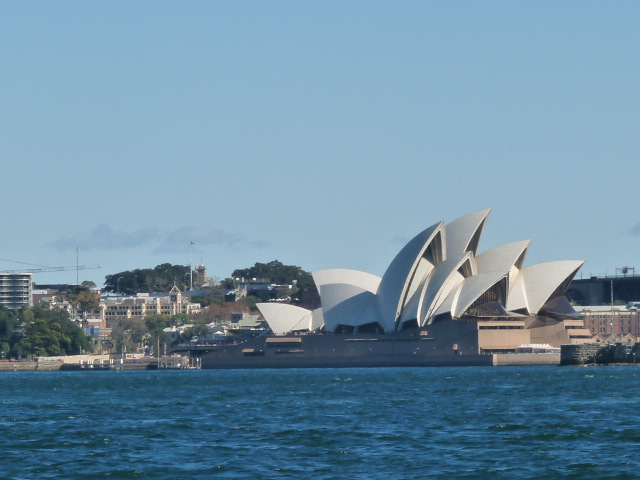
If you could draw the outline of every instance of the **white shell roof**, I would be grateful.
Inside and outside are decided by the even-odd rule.
[[[423,277],[418,287],[404,306],[398,327],[398,329],[401,329],[401,324],[407,321],[419,319],[422,308],[424,293],[430,277],[430,273]]]
[[[324,297],[322,301],[323,314],[326,330],[334,331],[340,325],[357,326],[381,320],[378,315],[372,316],[372,314],[377,313],[377,309],[372,310],[371,304],[376,304],[375,295],[371,292],[359,290],[355,287],[342,284],[334,284],[321,287],[320,291],[321,297],[323,296],[332,299],[330,307],[325,306]],[[347,295],[342,296],[343,293],[347,293]]]
[[[479,243],[490,209],[483,209],[464,216],[446,225],[442,222],[432,225],[417,235],[403,247],[390,264],[382,278],[363,272],[345,269],[331,269],[312,272],[321,297],[322,308],[312,312],[295,310],[290,305],[270,304],[263,313],[276,332],[308,325],[312,330],[323,322],[327,330],[334,330],[340,325],[356,327],[366,324],[376,322],[388,333],[401,328],[404,322],[416,319],[421,327],[432,322],[437,315],[447,313],[458,319],[482,295],[504,279],[506,310],[511,312],[523,310],[531,314],[537,314],[563,284],[572,278],[583,263],[582,261],[560,261],[525,267],[524,263],[530,240],[507,243],[477,255]]]
[[[461,284],[465,277],[459,271],[460,267],[472,259],[472,252],[467,252],[458,254],[436,266],[427,285],[423,295],[422,301],[423,309],[420,313],[421,317],[420,326],[427,324],[450,293]]]
[[[507,271],[514,265],[519,268],[522,268],[525,256],[531,241],[529,240],[515,242],[507,243],[486,251],[476,256],[476,263],[478,267],[478,271],[481,273],[492,271]]]
[[[477,268],[479,274],[490,272],[509,272],[509,289],[511,289],[520,270],[523,266],[527,251],[530,244],[530,240],[521,241],[508,243],[484,252],[475,257]]]
[[[434,266],[431,262],[424,258],[420,258],[420,259],[416,268],[413,281],[410,284],[407,293],[404,308],[411,300],[411,298],[415,296],[423,286],[425,281],[433,270]]]
[[[345,284],[352,285],[371,292],[375,294],[381,281],[380,277],[369,273],[356,270],[346,269],[326,269],[312,272],[313,279],[317,287],[329,284]]]
[[[528,302],[526,293],[524,276],[519,273],[514,278],[510,279],[510,289],[506,307],[507,311],[512,311],[523,310],[528,313],[531,313]]]
[[[320,328],[324,325],[324,320],[322,308],[318,308],[314,310],[313,309],[312,314],[311,321],[309,327],[309,331],[314,331]]]
[[[508,275],[506,273],[496,272],[488,272],[490,273],[481,274],[466,278],[460,286],[454,306],[451,311],[452,318],[459,318],[481,295],[492,287]]]
[[[277,335],[285,334],[297,328],[301,324],[310,324],[312,317],[312,311],[294,305],[278,303],[258,303],[257,306],[272,330]]]
[[[395,323],[407,299],[409,288],[421,259],[429,245],[429,243],[443,227],[444,223],[440,222],[426,229],[411,240],[398,254],[393,260],[384,275],[378,289],[377,295],[380,312],[385,332],[392,332],[395,328]]]
[[[340,269],[328,269],[313,272],[312,275],[317,286],[321,298],[322,312],[326,330],[333,331],[340,325],[358,326],[366,323],[381,322],[377,309],[372,309],[371,304],[375,302],[375,294],[381,281],[380,277],[356,270]]]
[[[476,253],[483,227],[491,209],[484,209],[469,214],[445,225],[446,239],[446,251],[448,256],[454,254],[470,251],[475,255]]]
[[[537,314],[555,291],[565,280],[570,279],[575,275],[584,262],[583,261],[567,260],[543,263],[523,268],[520,273],[524,281],[524,287],[530,314]]]

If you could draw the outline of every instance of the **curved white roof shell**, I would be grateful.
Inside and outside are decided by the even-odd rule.
[[[324,324],[324,319],[323,315],[322,308],[318,308],[312,311],[312,313],[311,322],[309,327],[309,331],[315,331],[321,328]]]
[[[472,213],[462,217],[446,225],[446,249],[447,255],[457,254],[469,251],[475,255],[477,251],[483,228],[491,209],[484,209]]]
[[[532,312],[529,306],[526,293],[524,276],[519,273],[516,277],[510,280],[510,289],[506,307],[507,311],[523,311],[528,314]]]
[[[455,292],[455,302],[452,302],[451,306],[448,311],[453,318],[458,318],[464,314],[478,298],[508,275],[500,272],[488,272],[490,273],[481,274],[466,278]],[[442,311],[438,311],[437,314],[446,313]],[[506,290],[503,297],[506,298]]]
[[[414,277],[423,256],[432,241],[441,242],[441,236],[444,223],[440,222],[426,229],[411,240],[399,253],[394,259],[383,276],[377,294],[379,309],[383,322],[382,326],[387,333],[394,330],[396,326],[396,321],[399,317],[406,302],[411,285],[415,281]],[[441,245],[435,247],[441,251]]]
[[[523,267],[527,251],[531,241],[525,240],[504,244],[482,253],[475,257],[479,273],[483,273],[491,271],[509,271],[514,266],[519,269]]]
[[[406,244],[394,258],[382,277],[359,271],[346,269],[330,269],[316,271],[312,274],[321,298],[321,308],[313,311],[285,304],[265,303],[257,305],[273,331],[277,333],[323,328],[328,331],[335,331],[343,327],[357,328],[374,325],[388,333],[415,325],[422,327],[438,321],[442,318],[462,319],[508,315],[550,313],[566,313],[565,306],[572,310],[563,294],[583,261],[558,261],[529,266],[524,265],[527,252],[530,244],[529,240],[508,243],[478,254],[480,239],[491,209],[483,209],[464,216],[448,224],[439,222],[422,231]]]
[[[423,299],[426,287],[428,284],[430,278],[430,274],[433,270],[431,268],[431,272],[423,277],[420,283],[405,305],[402,312],[397,329],[400,330],[403,328],[403,324],[410,321],[416,321],[421,317],[420,312],[422,311]]]
[[[381,321],[381,319],[377,314],[377,309],[372,306],[376,303],[375,295],[367,291],[356,291],[354,287],[342,284],[334,284],[332,285],[326,285],[320,290],[321,296],[324,295],[335,300],[344,292],[349,292],[348,296],[341,298],[339,302],[332,302],[331,307],[326,309],[324,301],[322,304],[323,314],[326,328],[331,331],[342,325],[355,327],[367,324]]]
[[[527,251],[530,244],[530,240],[513,242],[496,247],[480,254],[475,257],[477,268],[479,274],[490,272],[509,272],[509,289],[511,290],[520,270],[523,266]]]
[[[381,281],[380,277],[369,273],[356,270],[344,269],[326,269],[312,272],[313,279],[317,287],[330,284],[343,284],[352,285],[371,292],[375,294]]]
[[[306,309],[288,304],[270,303],[258,303],[257,306],[273,332],[278,335],[299,331],[315,331],[321,328],[324,324],[324,320],[321,308],[310,311]]]
[[[343,325],[355,327],[376,322],[381,323],[381,319],[376,308],[371,305],[375,302],[375,294],[381,281],[380,277],[356,270],[338,269],[314,271],[312,275],[317,286],[321,298],[322,312],[326,329],[332,331]]]
[[[475,268],[471,260],[473,255],[470,251],[465,253],[460,253],[444,261],[435,268],[425,289],[422,300],[423,309],[421,313],[419,324],[421,326],[429,324],[431,319],[436,313],[441,304],[445,301],[449,294],[462,283],[465,278],[474,272]]]
[[[559,286],[570,281],[584,263],[583,261],[572,261],[559,261],[543,263],[523,268],[520,273],[524,281],[524,288],[530,313],[535,314],[539,312]]]
[[[288,304],[276,303],[258,303],[257,307],[269,325],[270,329],[277,335],[285,334],[291,331],[308,329],[311,323],[312,317],[312,311],[296,306]]]

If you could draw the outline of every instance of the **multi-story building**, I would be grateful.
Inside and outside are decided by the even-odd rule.
[[[615,335],[627,335],[640,336],[640,318],[638,309],[640,306],[640,302],[631,302],[626,305],[592,306],[576,307],[577,311],[584,315],[584,319],[585,327],[594,335],[606,336]]]
[[[191,315],[200,312],[201,307],[199,303],[191,303],[189,295],[184,295],[175,285],[168,294],[161,295],[144,293],[140,293],[135,296],[127,296],[103,297],[101,302],[104,307],[104,315],[108,327],[122,319],[131,318],[144,318],[153,315],[160,315],[173,316],[179,314]]]
[[[0,305],[10,309],[18,309],[25,305],[31,306],[32,302],[32,273],[0,273]]]

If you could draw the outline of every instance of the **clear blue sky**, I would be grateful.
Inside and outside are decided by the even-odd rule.
[[[2,214],[0,269],[18,269],[32,265],[65,266],[100,264],[101,270],[81,270],[79,278],[102,285],[105,275],[162,264],[205,264],[210,276],[226,278],[233,270],[276,259],[310,270],[339,267],[357,269],[381,275],[403,243],[434,222],[452,220],[481,208],[492,208],[480,250],[517,240],[532,240],[526,264],[569,259],[585,259],[582,275],[610,273],[624,265],[639,267],[640,213],[637,188],[640,171],[640,2],[587,1],[365,1],[198,1],[168,2],[0,1],[0,135]],[[35,282],[76,282],[76,271],[34,275]]]

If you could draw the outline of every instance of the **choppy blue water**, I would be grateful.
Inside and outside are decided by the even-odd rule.
[[[5,479],[204,479],[209,478],[246,479],[414,479],[424,478],[479,479],[549,478],[560,479],[637,479],[640,448],[640,368],[630,367],[469,367],[443,368],[106,372],[5,372],[0,374],[0,478]]]

